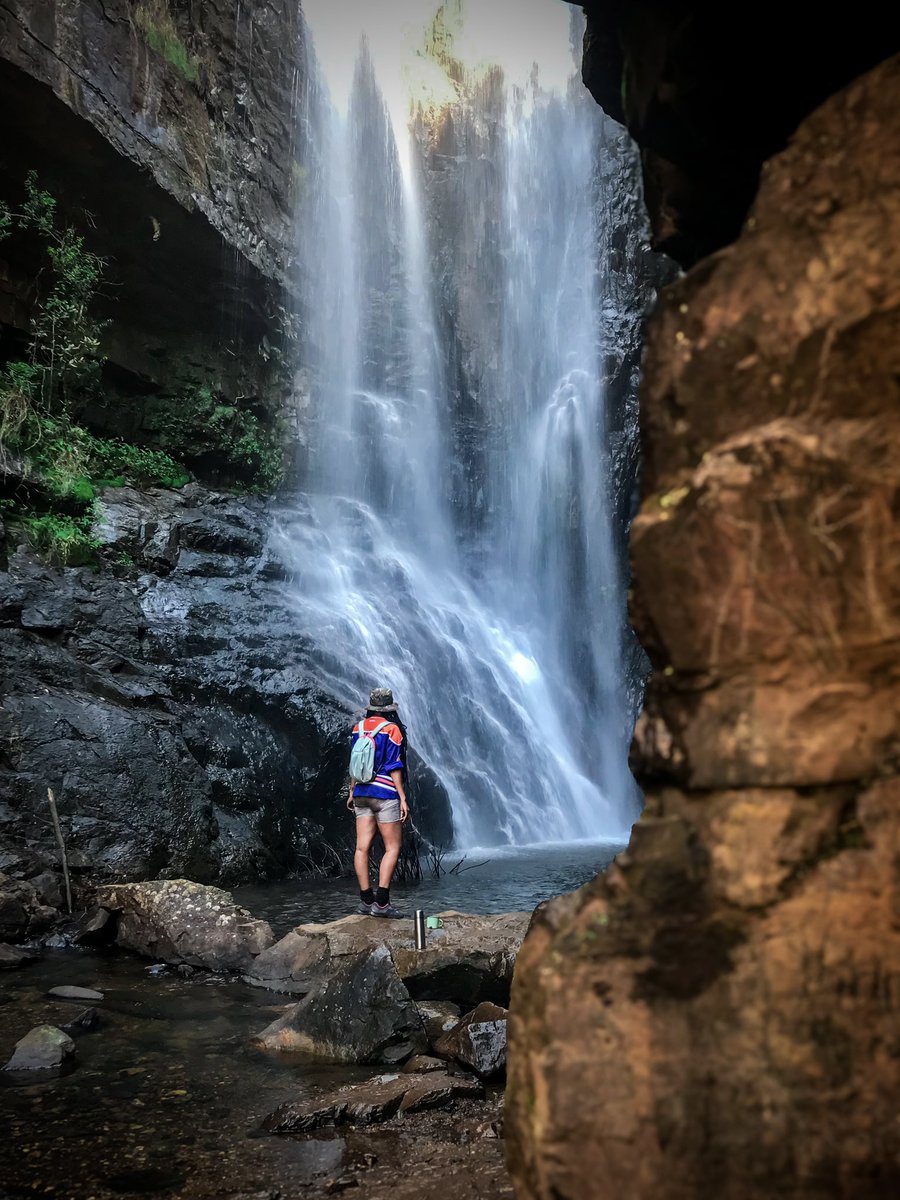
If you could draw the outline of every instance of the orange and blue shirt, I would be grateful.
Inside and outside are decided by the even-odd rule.
[[[403,769],[402,750],[403,740],[401,732],[396,724],[389,722],[374,736],[375,747],[373,779],[367,783],[357,782],[354,787],[354,795],[361,798],[365,797],[388,800],[396,799],[398,794],[390,775],[391,770]],[[375,716],[365,718],[363,728],[365,733],[369,735],[387,718]],[[354,727],[351,738],[351,751],[359,736],[357,723]]]

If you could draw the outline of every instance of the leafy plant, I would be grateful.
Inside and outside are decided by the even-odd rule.
[[[102,439],[89,436],[92,471],[98,481],[98,486],[120,486],[126,482],[138,486],[160,486],[179,489],[190,480],[190,473],[166,452],[142,447],[116,439]]]
[[[262,490],[271,490],[279,484],[283,476],[282,452],[276,435],[265,430],[255,413],[226,402],[208,383],[183,392],[172,400],[160,401],[147,412],[146,427],[167,450],[187,461],[212,463],[232,476]]]
[[[4,206],[0,220],[0,235],[8,236],[14,231],[34,231],[44,239],[51,283],[50,291],[38,301],[32,319],[28,361],[9,363],[0,374],[0,443],[13,439],[26,422],[30,412],[67,413],[71,408],[74,389],[86,389],[96,382],[102,360],[100,352],[101,336],[107,322],[97,321],[88,311],[103,278],[105,260],[86,249],[84,240],[71,226],[58,226],[56,199],[39,185],[35,171],[30,171],[25,178],[25,197],[19,212]]]
[[[79,565],[91,562],[100,543],[91,533],[93,513],[76,516],[49,512],[40,514],[27,514],[23,522],[27,536],[33,547],[52,561],[65,565]]]

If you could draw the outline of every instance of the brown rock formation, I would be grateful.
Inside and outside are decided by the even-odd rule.
[[[897,776],[900,729],[900,551],[896,530],[900,460],[900,407],[897,396],[900,253],[900,61],[895,58],[831,99],[802,125],[787,151],[767,165],[757,202],[740,240],[668,289],[651,327],[643,386],[644,504],[633,531],[634,623],[657,668],[636,738],[634,762],[652,791],[627,853],[606,876],[539,912],[519,956],[510,1015],[509,1148],[520,1197],[755,1200],[888,1197],[900,1190],[900,1142],[895,1110],[900,1081],[896,1004],[900,975],[900,781]]]

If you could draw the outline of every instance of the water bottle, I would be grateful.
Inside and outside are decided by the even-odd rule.
[[[420,951],[425,949],[426,945],[426,930],[425,915],[423,910],[415,910],[414,924],[415,930],[415,948]]]

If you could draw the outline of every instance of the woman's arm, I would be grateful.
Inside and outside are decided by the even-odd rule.
[[[409,815],[409,809],[407,801],[403,779],[403,772],[400,767],[391,771],[390,775],[400,799],[400,806],[401,822],[405,822]]]

